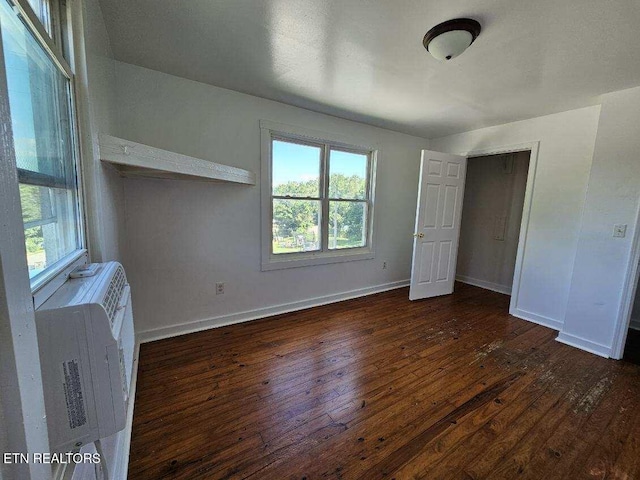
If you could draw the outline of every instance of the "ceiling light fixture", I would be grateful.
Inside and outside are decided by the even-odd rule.
[[[475,20],[466,18],[459,18],[444,22],[430,29],[425,35],[423,41],[423,45],[433,57],[441,61],[448,61],[458,56],[462,53],[470,46],[480,33],[481,29],[480,23]]]

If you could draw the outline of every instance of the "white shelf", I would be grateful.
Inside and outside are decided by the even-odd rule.
[[[131,141],[107,135],[100,135],[100,157],[102,161],[111,164],[125,177],[145,177],[167,179],[185,179],[212,182],[236,183],[248,185],[255,185],[255,174],[249,171],[156,148]]]

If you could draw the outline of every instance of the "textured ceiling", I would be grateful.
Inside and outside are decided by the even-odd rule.
[[[594,104],[603,93],[640,85],[640,50],[637,43],[640,20],[640,1],[632,0],[224,0],[100,0],[115,59],[167,73],[386,128],[430,138]],[[484,29],[474,44],[459,57],[448,63],[439,63],[424,50],[421,43],[424,33],[437,23],[460,16],[476,18]]]

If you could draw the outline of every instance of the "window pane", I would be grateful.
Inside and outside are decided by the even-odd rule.
[[[9,100],[26,240],[27,255],[31,278],[80,247],[75,163],[70,110],[70,82],[58,69],[40,45],[5,2],[0,2],[0,20],[2,28],[2,40],[6,69]]]
[[[272,140],[272,150],[273,164],[272,168],[273,184],[273,195],[297,197],[311,197],[318,198],[320,194],[320,177],[321,147],[304,145],[278,140]]]
[[[362,247],[366,245],[367,204],[364,202],[329,201],[329,220],[328,224],[329,234],[329,249],[338,249]]]
[[[52,33],[52,24],[51,17],[50,0],[27,0],[36,15],[41,22],[47,32],[51,35]]]
[[[330,152],[330,162],[329,197],[334,198],[357,199],[366,199],[366,183],[368,167],[368,155],[342,151],[332,149]]]
[[[321,209],[320,201],[311,200],[273,199],[273,225],[272,250],[274,254],[280,254],[309,251],[315,251],[320,249],[320,238],[319,221]]]

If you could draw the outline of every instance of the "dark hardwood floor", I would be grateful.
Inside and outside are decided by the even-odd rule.
[[[508,316],[508,296],[458,284],[454,295],[410,303],[406,288],[253,322],[201,332],[142,345],[130,462],[130,478],[137,479],[419,479],[640,479],[640,366],[597,357],[554,341],[557,332]]]

